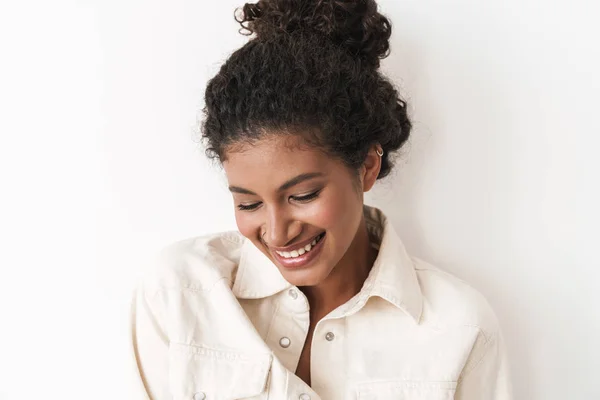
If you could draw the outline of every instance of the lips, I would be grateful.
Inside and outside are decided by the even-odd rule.
[[[323,243],[326,238],[326,233],[324,231],[311,240],[306,242],[306,244],[301,244],[281,250],[270,249],[273,256],[278,262],[282,266],[289,269],[295,269],[305,267],[315,259],[320,253],[323,247]]]
[[[274,250],[279,255],[285,258],[295,258],[304,254],[304,253],[312,251],[312,249],[321,239],[325,233],[323,232],[315,237],[311,242],[303,246],[297,246],[293,249],[288,251],[282,251]]]

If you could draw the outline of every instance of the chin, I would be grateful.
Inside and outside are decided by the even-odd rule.
[[[323,282],[329,274],[330,271],[326,271],[322,268],[317,268],[320,266],[315,266],[315,268],[293,271],[288,270],[281,267],[278,267],[282,275],[286,281],[295,286],[316,286]]]

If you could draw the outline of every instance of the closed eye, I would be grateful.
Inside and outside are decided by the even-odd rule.
[[[290,200],[291,199],[298,202],[303,203],[309,202],[318,197],[322,189],[321,189],[312,193],[302,196],[290,196]],[[253,211],[262,205],[262,202],[259,202],[251,204],[241,204],[237,205],[237,208],[242,211]]]
[[[257,203],[246,205],[244,204],[240,204],[237,206],[239,210],[244,211],[251,211],[256,209],[261,205],[260,201],[259,203]]]
[[[304,196],[291,196],[290,198],[296,201],[301,202],[308,202],[316,198],[317,198],[321,191],[322,190],[318,190],[314,192]]]

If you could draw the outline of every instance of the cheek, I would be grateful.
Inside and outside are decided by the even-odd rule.
[[[259,226],[249,215],[245,215],[245,213],[241,211],[235,211],[235,218],[238,229],[242,235],[250,239],[251,239],[255,236]]]
[[[316,225],[323,229],[331,231],[336,229],[336,228],[340,223],[343,213],[339,206],[336,206],[335,203],[328,203],[328,204],[320,208],[315,216]]]
[[[355,214],[357,211],[359,205],[353,196],[343,195],[341,191],[333,191],[333,194],[326,199],[319,208],[315,216],[318,221],[317,225],[325,229],[332,231],[340,230],[338,231],[346,230],[350,224],[352,226],[352,219],[348,217]]]

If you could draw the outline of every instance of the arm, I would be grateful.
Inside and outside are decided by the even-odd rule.
[[[487,338],[481,332],[476,344],[473,349],[459,379],[457,389],[454,400],[512,400],[512,392],[509,373],[509,369],[503,339],[501,333],[497,332],[494,336]]]

